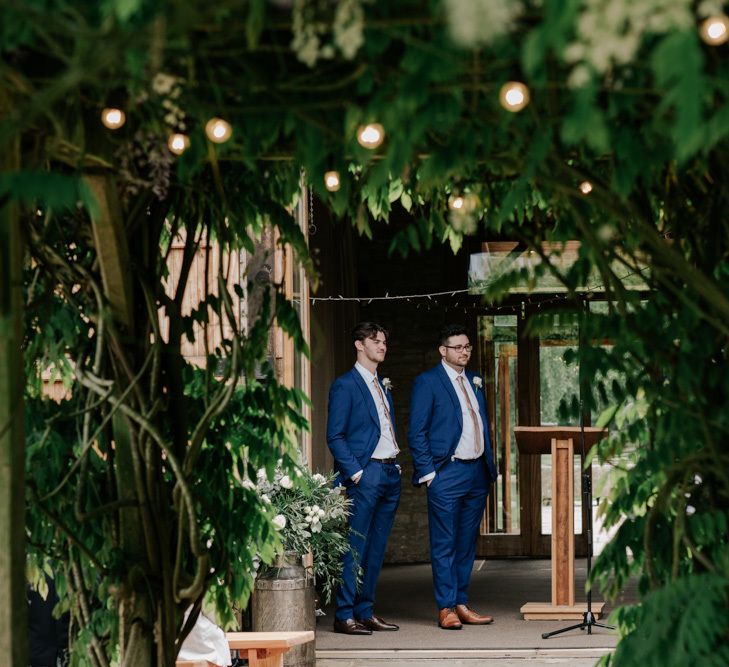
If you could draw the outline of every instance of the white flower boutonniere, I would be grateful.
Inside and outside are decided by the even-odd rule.
[[[472,381],[477,390],[482,388],[483,381],[481,377],[477,376],[475,376]]]
[[[386,391],[391,391],[393,386],[391,381],[389,377],[385,377],[383,378],[382,379],[382,384],[384,387]]]

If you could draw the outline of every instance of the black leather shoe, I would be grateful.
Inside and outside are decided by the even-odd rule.
[[[353,618],[351,618],[344,620],[335,620],[333,627],[334,632],[352,635],[371,635],[372,631]]]
[[[374,615],[372,617],[364,619],[357,619],[357,621],[366,628],[372,631],[395,631],[399,630],[399,626],[395,624],[387,622],[383,619]]]

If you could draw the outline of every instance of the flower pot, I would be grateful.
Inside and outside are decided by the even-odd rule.
[[[253,599],[253,631],[292,631],[315,630],[315,597],[313,579],[302,565],[301,558],[294,552],[287,552],[281,556],[278,556],[272,565],[256,578]],[[284,654],[284,665],[288,667],[315,667],[315,641],[307,644],[295,647]]]

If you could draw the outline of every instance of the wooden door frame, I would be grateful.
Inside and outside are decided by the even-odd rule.
[[[520,520],[520,534],[487,533],[496,515],[496,494],[490,494],[477,545],[477,556],[488,558],[511,557],[549,557],[551,552],[551,536],[541,534],[541,461],[539,455],[520,455],[519,462]],[[537,426],[541,424],[540,338],[526,336],[529,318],[537,312],[537,305],[522,304],[517,313],[517,369],[516,396],[518,424],[524,426]],[[477,346],[479,367],[484,370],[489,415],[494,415],[496,406],[495,391],[496,386],[494,368],[494,342],[483,343],[479,341]],[[588,508],[583,506],[583,532],[575,536],[575,556],[582,557],[587,556],[587,532],[584,528],[588,518]],[[490,419],[491,441],[495,443],[495,419]],[[479,315],[487,315],[488,310],[474,314],[476,329]],[[529,391],[520,391],[520,387],[528,387]]]

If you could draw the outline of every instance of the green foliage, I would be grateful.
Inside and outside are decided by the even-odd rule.
[[[685,664],[710,664],[725,657],[727,552],[729,389],[727,377],[729,229],[727,223],[729,61],[696,37],[691,3],[645,2],[643,24],[621,2],[610,4],[610,14],[626,20],[595,22],[605,3],[528,2],[522,16],[509,23],[481,21],[468,48],[459,48],[440,3],[380,2],[362,4],[364,41],[352,60],[334,54],[310,69],[292,53],[292,14],[260,0],[219,5],[194,1],[181,6],[146,0],[53,4],[38,0],[0,9],[0,150],[21,138],[21,170],[0,180],[0,201],[21,201],[33,268],[29,270],[27,369],[30,378],[29,454],[32,458],[30,533],[39,550],[81,568],[73,589],[77,614],[79,596],[98,576],[108,600],[141,589],[139,567],[157,595],[164,577],[147,556],[120,550],[130,506],[157,526],[161,546],[176,544],[160,558],[199,603],[208,588],[224,609],[228,590],[243,599],[250,552],[230,561],[242,521],[268,555],[277,543],[251,492],[235,485],[257,456],[272,475],[274,461],[291,448],[301,398],[276,385],[265,362],[270,318],[274,313],[299,346],[302,340],[293,308],[264,289],[261,311],[247,332],[238,332],[229,316],[231,300],[245,285],[202,295],[200,306],[185,316],[162,283],[170,239],[184,230],[189,260],[203,231],[229,250],[252,250],[270,225],[314,277],[304,238],[289,216],[302,175],[329,208],[369,237],[398,205],[411,212],[413,224],[395,235],[390,249],[402,253],[445,243],[458,250],[468,234],[514,239],[547,261],[546,241],[580,240],[578,257],[568,268],[546,262],[504,273],[486,287],[487,299],[499,300],[516,284],[533,286],[548,274],[576,299],[597,290],[608,302],[606,312],[578,313],[585,345],[579,355],[585,409],[613,417],[612,434],[597,454],[616,465],[615,490],[602,511],[618,532],[599,560],[594,581],[612,594],[630,577],[638,577],[641,601],[620,613],[622,637],[614,664],[640,664],[649,655],[672,655]],[[133,331],[120,328],[100,275],[83,178],[103,172],[119,189],[118,209],[129,247],[135,320]],[[235,330],[206,356],[209,370],[201,375],[183,365],[179,346],[223,320]],[[72,397],[57,408],[36,400],[41,371],[61,372]],[[530,87],[531,103],[522,113],[509,113],[497,102],[500,86],[514,78]],[[160,632],[161,663],[170,663],[182,605],[169,598]],[[233,138],[221,147],[207,143],[202,129],[210,116],[223,116],[234,126]],[[374,152],[355,141],[360,123],[382,122],[386,141]],[[448,211],[450,194],[476,193],[480,205],[466,221]],[[97,123],[101,107],[123,106],[128,124],[114,133]],[[86,617],[83,632],[113,655],[114,634]],[[190,136],[191,148],[178,159],[165,152],[167,135],[181,129]],[[678,620],[682,604],[689,605],[697,623],[665,635],[658,619]],[[69,479],[52,498],[53,517],[42,513],[43,496],[66,475]],[[343,184],[335,194],[324,189],[323,174],[337,168]],[[580,402],[565,396],[561,418],[576,419]],[[168,338],[155,328],[159,309],[171,320]],[[195,583],[211,562],[217,571],[201,587]],[[117,482],[127,451],[131,474]],[[145,464],[134,476],[133,452]],[[585,180],[593,186],[587,197],[578,188]],[[702,581],[712,593],[695,593]],[[502,3],[481,3],[485,12]]]

